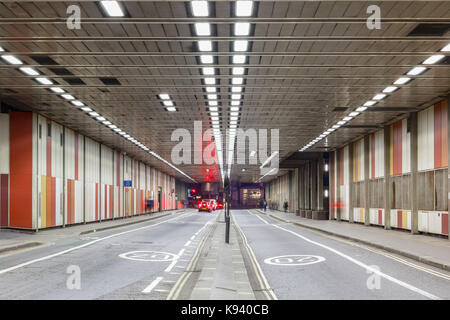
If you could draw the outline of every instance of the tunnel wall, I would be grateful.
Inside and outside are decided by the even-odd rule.
[[[175,178],[168,175],[124,154],[35,113],[25,112],[11,112],[0,116],[0,226],[5,227],[29,229],[38,229],[106,220],[152,212],[158,210],[158,188],[161,188],[161,200],[162,210],[176,209],[175,196]],[[149,208],[147,200],[154,200],[154,206]]]
[[[443,100],[422,111],[412,114],[408,118],[397,121],[384,128],[331,153],[331,176],[330,181],[332,193],[330,200],[330,218],[340,220],[399,229],[444,235],[448,235],[448,100]],[[351,184],[347,186],[346,180],[347,172],[351,175]],[[352,161],[348,163],[347,151],[349,149]],[[347,187],[342,193],[343,185]],[[349,209],[351,216],[346,215]],[[414,144],[418,147],[413,151]]]

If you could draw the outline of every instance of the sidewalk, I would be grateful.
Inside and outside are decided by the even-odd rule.
[[[450,240],[424,235],[413,235],[409,233],[396,230],[386,230],[378,227],[370,226],[366,226],[358,223],[340,222],[333,220],[316,220],[308,219],[297,216],[293,213],[287,213],[279,211],[269,210],[265,211],[256,208],[257,212],[269,215],[279,220],[336,236],[379,248],[397,254],[446,270],[450,270]]]
[[[112,220],[103,221],[64,227],[58,227],[40,230],[38,232],[22,230],[6,229],[0,229],[0,254],[9,253],[16,250],[23,249],[45,245],[51,245],[56,241],[66,238],[80,236],[92,237],[97,232],[125,226],[140,223],[173,214],[174,213],[184,211],[184,209],[180,209],[178,210],[164,211],[145,214]]]
[[[237,234],[233,226],[230,227],[230,239],[229,244],[225,244],[225,227],[223,209],[214,229],[208,240],[209,247],[204,249],[201,260],[202,270],[190,296],[190,300],[256,300],[252,290],[238,241]]]

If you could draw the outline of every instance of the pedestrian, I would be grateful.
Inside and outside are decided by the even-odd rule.
[[[284,211],[287,212],[288,207],[288,203],[289,202],[285,201],[283,207],[284,207]]]
[[[263,202],[264,211],[266,211],[267,205],[267,203],[265,199]]]

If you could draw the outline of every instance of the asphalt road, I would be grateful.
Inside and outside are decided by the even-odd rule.
[[[245,210],[233,210],[232,214],[236,223],[242,230],[270,286],[274,291],[278,299],[450,299],[450,273],[415,262],[409,261],[387,253],[350,242],[341,240],[276,220],[264,215]]]
[[[53,245],[11,255],[0,257],[0,299],[165,299],[173,286],[190,260],[207,228],[207,223],[216,219],[218,213],[200,213],[192,209],[181,213],[130,226],[59,240]]]

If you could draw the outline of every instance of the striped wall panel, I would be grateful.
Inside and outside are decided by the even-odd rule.
[[[84,220],[84,137],[67,128],[65,130],[65,154],[64,158],[65,176],[65,184],[66,188],[65,197],[65,223],[68,224],[82,223]]]
[[[363,208],[353,208],[353,218],[354,222],[364,223],[365,221],[365,209]]]
[[[419,210],[418,215],[418,230],[422,232],[437,234],[445,235],[449,235],[448,225],[449,227],[448,220],[448,212],[440,211],[429,211]]]
[[[384,131],[380,130],[370,135],[369,162],[370,173],[370,178],[373,179],[377,178],[384,177]]]
[[[113,186],[114,180],[114,151],[108,147],[101,145],[101,174],[100,178],[101,182],[100,187],[101,192],[100,203],[100,214],[102,220],[111,219],[114,217],[113,213],[115,205],[115,195]]]
[[[411,230],[411,211],[409,210],[392,209],[390,215],[390,219],[391,227],[395,228]]]
[[[384,209],[378,208],[370,208],[369,211],[369,218],[370,224],[375,225],[385,226],[384,217]]]
[[[123,172],[123,155],[118,151],[114,151],[114,173],[113,177],[114,193],[114,207],[113,214],[114,218],[123,216],[123,205],[124,201],[123,197],[123,179],[124,181]]]
[[[397,175],[406,173],[410,172],[410,134],[407,130],[407,119],[403,119],[391,125],[390,126],[390,143],[389,147],[390,153],[390,175]]]
[[[356,182],[361,181],[365,179],[364,174],[364,157],[365,159],[364,150],[364,141],[365,140],[361,139],[353,143],[353,181]]]
[[[64,195],[63,180],[63,127],[41,116],[37,116],[37,147],[34,152],[37,152],[37,173],[38,219],[37,223],[39,228],[44,228],[58,226],[62,225],[64,217],[63,199]]]
[[[429,108],[418,113],[418,170],[427,170],[448,167],[448,101],[444,100],[434,105]]]
[[[340,194],[339,197],[340,201],[341,216],[341,220],[349,220],[350,213],[349,210],[349,190],[350,186],[349,175],[349,147],[347,146],[339,150],[340,162],[339,168],[340,172],[340,181],[339,190]]]
[[[10,142],[9,139],[9,114],[0,114],[0,227],[7,227],[9,224],[9,175],[10,171],[9,164],[9,156],[10,152],[9,147]]]
[[[86,137],[85,140],[85,222],[99,221],[101,217],[100,212],[101,199],[100,170],[100,144],[97,142]]]

